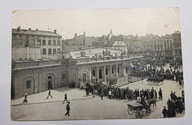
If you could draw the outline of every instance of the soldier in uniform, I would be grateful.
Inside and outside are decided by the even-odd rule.
[[[48,93],[47,100],[49,97],[49,95],[52,99],[51,91],[50,89]]]
[[[25,93],[23,103],[28,103],[27,96],[29,94]]]
[[[70,116],[70,102],[68,102],[68,105],[67,103],[66,108],[67,112],[65,113],[65,117],[66,115]]]
[[[68,102],[67,95],[67,93],[65,93],[64,98],[63,105],[65,101]]]

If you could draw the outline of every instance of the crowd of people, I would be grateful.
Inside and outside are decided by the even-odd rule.
[[[137,89],[133,90],[128,87],[126,88],[120,88],[108,85],[104,85],[101,83],[94,84],[86,83],[85,91],[87,96],[91,94],[92,94],[94,98],[96,93],[99,97],[100,95],[102,100],[104,96],[109,98],[110,99],[128,99],[128,101],[136,100],[138,97],[142,97],[142,96],[146,99],[157,99],[162,100],[163,98],[163,94],[161,88],[160,88],[158,92],[152,87],[151,89]]]
[[[181,85],[183,84],[182,80],[183,82],[183,73],[184,72],[180,71],[182,67],[179,65],[171,66],[170,64],[169,68],[165,69],[164,70],[163,66],[159,67],[151,65],[145,68],[149,73],[150,71],[150,77],[149,75],[148,81],[159,82],[166,80],[173,80],[177,82],[179,82],[180,86]]]
[[[183,113],[184,109],[185,111],[184,100],[184,91],[182,90],[181,96],[177,97],[174,91],[173,93],[172,90],[170,94],[170,99],[168,99],[167,104],[167,109],[165,105],[164,108],[162,111],[163,117],[166,118],[172,117],[176,117],[176,114]]]

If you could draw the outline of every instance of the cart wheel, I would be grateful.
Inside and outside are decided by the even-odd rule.
[[[127,111],[129,115],[133,115],[135,112],[135,110],[131,108],[128,107]]]
[[[135,117],[138,118],[142,118],[143,117],[143,113],[142,109],[137,109],[137,111],[135,113]]]

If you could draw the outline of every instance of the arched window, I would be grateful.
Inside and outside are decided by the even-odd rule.
[[[114,67],[112,67],[112,74],[114,74]]]
[[[118,68],[118,75],[119,73],[119,66]]]
[[[83,76],[83,82],[86,82],[86,73],[84,73]]]

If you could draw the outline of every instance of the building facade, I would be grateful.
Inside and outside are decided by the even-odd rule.
[[[16,29],[12,29],[12,56],[13,54],[12,59],[15,60],[28,60],[49,59],[55,59],[57,58],[56,54],[57,52],[62,50],[62,36],[58,34],[57,33],[55,29],[54,32],[48,31],[41,31],[37,29],[35,30],[30,29],[32,28],[26,29],[22,29],[19,27]],[[35,53],[35,57],[34,55]]]
[[[181,62],[182,60],[182,54],[181,39],[181,33],[178,31],[176,31],[176,32],[172,34],[173,40],[173,52],[174,60]]]
[[[89,83],[103,82],[104,84],[108,84],[107,81],[113,78],[117,78],[116,79],[128,76],[129,72],[126,69],[133,63],[140,61],[141,57],[134,57],[130,58],[122,54],[122,51],[106,48],[94,48],[90,49],[86,49],[77,51],[62,51],[58,53],[58,60],[54,60],[22,61],[12,61],[12,98],[16,98],[23,97],[24,93],[33,94],[45,91],[49,89],[53,89],[58,88],[65,86],[69,86],[69,84],[74,83],[76,87],[79,87],[80,82]]]

